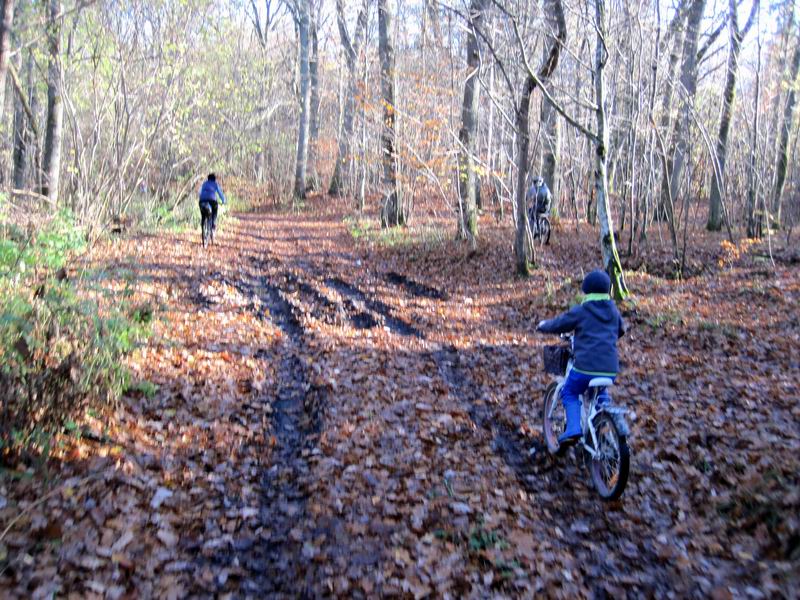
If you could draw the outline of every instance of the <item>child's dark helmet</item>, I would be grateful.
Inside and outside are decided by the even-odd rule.
[[[210,173],[208,176],[208,180],[214,182],[212,181],[216,181],[216,177],[214,173]]]
[[[611,286],[611,282],[607,273],[601,270],[595,270],[587,274],[582,283],[582,290],[584,294],[590,294],[597,293],[606,294],[610,292]]]

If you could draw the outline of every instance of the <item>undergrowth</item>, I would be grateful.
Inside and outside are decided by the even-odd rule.
[[[13,464],[18,458],[42,460],[50,453],[53,436],[87,412],[113,407],[128,384],[128,374],[123,360],[148,334],[155,309],[148,304],[134,304],[130,281],[122,293],[109,297],[89,295],[81,279],[70,279],[66,267],[71,257],[86,248],[85,234],[68,212],[62,211],[38,228],[31,227],[24,231],[2,219],[0,231],[0,463]],[[99,310],[98,301],[112,308]]]

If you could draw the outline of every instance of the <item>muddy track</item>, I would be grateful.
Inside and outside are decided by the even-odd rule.
[[[264,275],[256,280],[241,283],[236,287],[259,298],[261,306],[267,310],[261,314],[269,318],[283,333],[279,354],[278,380],[273,398],[264,399],[272,405],[272,432],[274,442],[269,466],[263,475],[259,516],[261,534],[259,539],[233,547],[228,560],[245,571],[240,588],[246,597],[300,597],[308,588],[306,559],[302,555],[302,525],[305,520],[310,471],[309,458],[322,424],[321,403],[323,391],[311,387],[302,357],[307,353],[304,330],[295,310],[282,289],[287,284],[285,280],[278,285]],[[274,350],[259,350],[255,357],[275,360]]]
[[[492,450],[501,456],[515,474],[521,485],[529,494],[540,492],[539,477],[542,472],[552,469],[552,464],[545,455],[546,449],[539,441],[525,438],[511,427],[481,400],[479,391],[470,379],[467,368],[455,346],[445,346],[431,353],[431,357],[452,394],[464,404],[469,416],[476,425],[490,433],[492,437]],[[489,350],[481,348],[481,352]]]
[[[349,299],[355,308],[362,314],[367,315],[378,324],[382,321],[390,331],[401,336],[423,338],[422,332],[406,321],[393,315],[390,307],[381,301],[369,296],[355,286],[338,277],[330,277],[325,280],[325,284],[335,290],[345,298]]]
[[[438,289],[416,281],[402,274],[391,271],[384,274],[384,279],[388,282],[403,288],[412,296],[417,297],[421,297],[436,300],[448,300],[450,295]]]

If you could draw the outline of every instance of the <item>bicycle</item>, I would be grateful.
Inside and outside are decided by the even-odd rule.
[[[209,202],[200,202],[201,218],[201,235],[203,248],[206,248],[209,244],[213,243],[214,235],[214,228],[212,207]]]
[[[549,219],[546,215],[546,213],[536,213],[532,207],[529,211],[529,221],[531,225],[533,237],[533,240],[540,239],[544,245],[549,245],[551,230],[551,224]]]
[[[584,461],[589,470],[593,486],[603,500],[612,501],[620,498],[628,481],[630,465],[630,451],[627,441],[629,430],[624,417],[625,409],[611,405],[611,399],[598,406],[597,401],[601,392],[614,384],[612,379],[604,377],[596,377],[590,381],[588,391],[581,396],[581,427],[583,434],[575,446],[582,448]],[[566,427],[566,417],[561,400],[561,391],[567,376],[573,365],[573,334],[562,334],[561,339],[568,341],[570,345],[546,346],[543,353],[545,371],[558,377],[550,383],[544,392],[543,431],[548,451],[555,456],[564,456],[567,448],[558,443],[558,438]]]

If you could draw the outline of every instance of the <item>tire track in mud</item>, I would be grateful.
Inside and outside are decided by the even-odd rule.
[[[302,554],[303,533],[311,470],[309,460],[322,427],[324,390],[311,386],[303,358],[308,353],[305,330],[281,286],[264,274],[250,281],[240,280],[235,285],[239,291],[259,299],[258,316],[269,319],[284,333],[278,347],[279,363],[277,370],[278,379],[273,397],[263,400],[272,404],[271,425],[274,442],[269,465],[261,478],[261,503],[258,516],[261,533],[260,537],[234,545],[227,556],[218,556],[219,561],[239,566],[244,572],[238,589],[246,597],[302,597],[307,595],[310,583],[307,577],[307,561]],[[264,360],[275,359],[275,350],[259,349],[255,357]],[[290,279],[284,273],[284,288]],[[253,261],[262,272],[261,264]]]
[[[369,315],[378,324],[382,320],[391,332],[406,337],[424,338],[423,332],[404,320],[392,314],[392,309],[383,302],[371,297],[354,285],[347,282],[337,276],[325,278],[324,283],[335,290],[344,297],[349,299],[350,303],[362,314]],[[377,318],[369,313],[377,314]]]
[[[419,282],[404,275],[393,271],[390,271],[384,274],[384,279],[391,284],[401,287],[412,296],[444,301],[449,300],[449,294],[446,292]]]
[[[462,359],[457,349],[453,345],[441,347],[431,353],[431,357],[451,393],[464,405],[472,421],[479,427],[492,435],[491,450],[501,456],[514,473],[525,491],[534,494],[541,491],[539,483],[540,474],[553,468],[546,456],[546,447],[538,441],[528,440],[497,417],[494,411],[480,399],[480,393],[469,377],[466,366],[462,364]],[[526,448],[526,444],[534,450],[534,457]],[[485,347],[478,350],[485,351]]]

